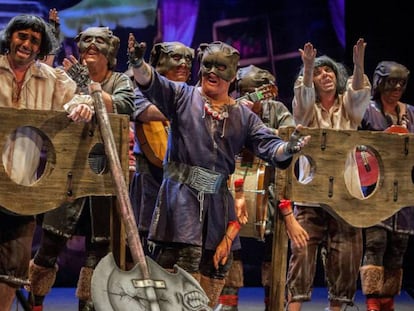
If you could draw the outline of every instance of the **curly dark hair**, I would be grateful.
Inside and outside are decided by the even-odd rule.
[[[11,38],[13,33],[20,30],[30,29],[41,34],[41,38],[40,51],[37,57],[40,59],[42,59],[49,54],[57,50],[59,46],[59,43],[53,33],[50,26],[40,17],[34,15],[23,14],[14,17],[10,20],[5,29],[1,32],[0,37],[0,53],[7,53],[10,49]]]
[[[322,67],[323,66],[327,66],[331,68],[334,72],[337,80],[336,93],[336,95],[342,94],[345,92],[346,88],[347,81],[349,77],[349,75],[347,67],[343,64],[339,62],[334,61],[334,60],[326,55],[323,55],[316,58],[315,57],[314,64],[314,68]],[[299,73],[299,77],[303,75],[303,64]],[[316,95],[318,100],[319,100],[318,95],[317,93]]]

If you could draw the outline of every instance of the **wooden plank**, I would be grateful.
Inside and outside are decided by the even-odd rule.
[[[324,129],[309,129],[305,128],[302,133],[311,135],[310,143],[298,154],[294,156],[291,166],[286,171],[277,170],[276,187],[280,198],[322,204],[325,209],[335,217],[342,218],[350,224],[357,227],[369,227],[389,217],[402,208],[412,204],[411,195],[414,189],[414,181],[412,176],[414,168],[414,134],[401,134],[365,131],[351,131]],[[364,145],[374,150],[379,163],[379,176],[377,186],[374,192],[367,197],[359,198],[352,194],[345,183],[345,164],[349,155],[357,145]],[[270,306],[270,310],[284,310],[285,292],[288,246],[288,241],[283,220],[279,213],[276,213],[273,249],[272,272],[272,280]],[[314,167],[314,172],[312,180],[306,184],[299,182],[295,173],[295,164],[301,156],[306,156],[312,160]],[[293,131],[293,127],[279,128],[279,135],[287,141]]]
[[[101,174],[95,173],[90,167],[88,160],[89,153],[94,146],[104,143],[95,120],[86,124],[72,122],[64,112],[29,110],[21,110],[6,108],[0,108],[0,150],[4,150],[7,140],[17,128],[27,126],[34,129],[49,141],[48,156],[45,172],[34,184],[27,186],[18,184],[11,180],[5,170],[4,165],[0,165],[0,205],[13,213],[25,215],[32,215],[42,213],[54,209],[64,202],[73,200],[77,198],[92,195],[109,196],[115,194],[115,189],[109,169]],[[128,150],[129,116],[124,115],[110,114],[111,125],[124,172],[128,177]]]
[[[341,218],[353,226],[358,227],[369,227],[389,217],[402,208],[412,205],[412,196],[414,186],[412,178],[412,171],[414,167],[414,134],[402,134],[366,131],[345,131],[325,129],[305,129],[304,133],[312,136],[310,143],[303,149],[301,153],[295,156],[289,171],[292,181],[288,183],[291,193],[289,198],[293,201],[300,201],[316,203],[321,203],[333,215]],[[346,159],[357,145],[364,145],[370,147],[375,153],[379,162],[379,177],[376,189],[370,196],[359,198],[354,196],[350,191],[345,182]],[[300,154],[310,158],[314,164],[314,175],[312,181],[307,184],[300,183],[294,174],[294,166]]]

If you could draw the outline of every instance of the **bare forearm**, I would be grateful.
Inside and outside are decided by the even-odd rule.
[[[313,83],[313,78],[314,62],[316,55],[317,51],[310,42],[305,43],[305,44],[303,49],[299,49],[301,56],[303,64],[303,82],[306,87],[311,87]]]

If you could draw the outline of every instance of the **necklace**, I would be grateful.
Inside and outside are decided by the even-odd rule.
[[[220,121],[225,119],[228,118],[229,115],[227,109],[227,105],[224,105],[220,112],[213,109],[210,102],[207,98],[204,97],[204,101],[205,101],[204,105],[205,113],[211,116],[213,119],[218,120]]]
[[[207,97],[203,96],[204,102],[204,113],[202,117],[204,119],[206,115],[210,115],[213,120],[220,121],[224,120],[222,130],[220,137],[223,138],[225,134],[226,122],[226,121],[229,116],[228,109],[228,105],[226,104],[221,107],[220,111],[217,111],[212,108],[211,103]]]

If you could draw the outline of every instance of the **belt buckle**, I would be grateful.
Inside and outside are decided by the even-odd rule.
[[[217,193],[220,188],[222,182],[223,176],[219,173],[212,172],[207,170],[200,167],[193,167],[190,174],[190,178],[189,185],[193,188],[199,191],[202,191],[206,193]]]

